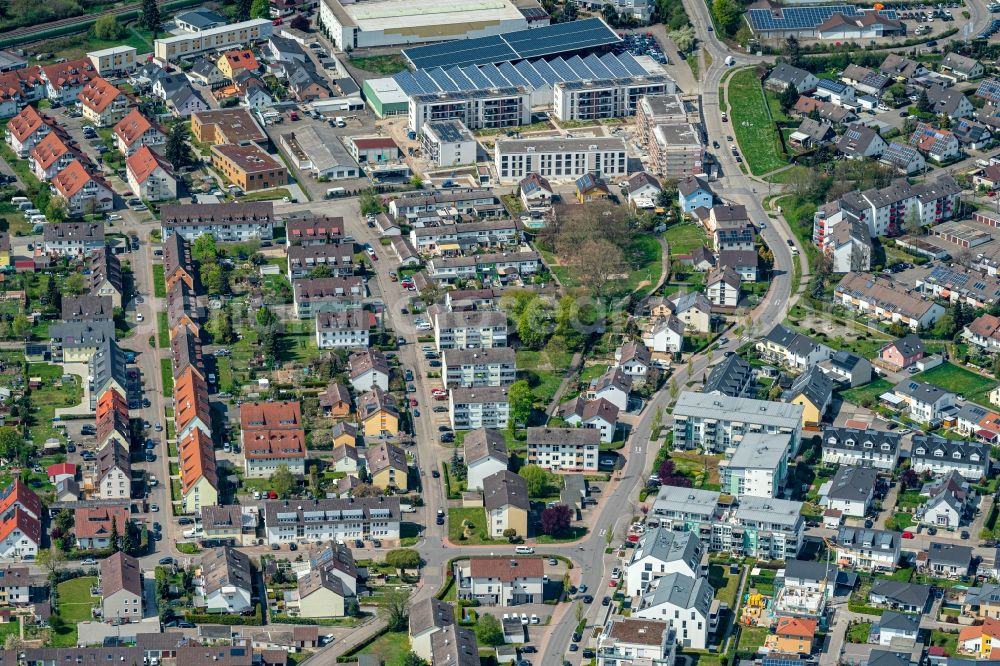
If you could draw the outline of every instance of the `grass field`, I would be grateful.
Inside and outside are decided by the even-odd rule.
[[[942,647],[949,656],[956,654],[957,648],[958,634],[934,629],[930,635],[930,646]]]
[[[403,666],[405,658],[411,649],[409,637],[407,632],[387,632],[356,654],[361,655],[374,655],[386,666]]]
[[[286,188],[275,188],[247,193],[239,200],[244,201],[271,200],[277,200],[286,197],[291,197],[290,191]]]
[[[891,390],[894,386],[892,382],[884,379],[880,379],[866,385],[844,391],[840,394],[842,399],[853,404],[858,405],[869,404],[877,400],[879,395]]]
[[[71,60],[85,57],[87,52],[122,45],[135,47],[139,54],[148,53],[153,50],[152,43],[136,30],[126,27],[125,38],[114,41],[102,40],[95,37],[91,30],[86,33],[60,37],[42,42],[36,45],[40,52],[51,52],[53,58],[64,58]]]
[[[684,222],[670,226],[663,234],[668,244],[670,253],[672,257],[682,254],[686,254],[696,248],[708,245],[708,239],[702,227],[697,224]]]
[[[739,575],[731,575],[728,571],[728,566],[720,564],[711,564],[709,567],[709,582],[715,590],[715,598],[724,603],[727,603],[730,609],[735,609],[739,583]]]
[[[96,603],[100,602],[100,598],[91,596],[90,588],[98,582],[96,577],[81,577],[62,582],[58,585],[59,607],[59,614],[66,623],[66,628],[60,632],[52,631],[52,645],[59,647],[68,647],[76,645],[77,635],[76,623],[93,619],[92,609]]]
[[[166,292],[164,268],[163,264],[153,264],[153,273],[154,295],[157,297],[162,298],[166,297]]]
[[[986,394],[995,386],[996,382],[965,369],[946,362],[941,365],[926,371],[914,375],[914,379],[934,385],[962,396],[967,400],[985,405],[989,404]]]
[[[83,397],[82,379],[74,374],[72,381],[55,385],[61,378],[63,371],[61,366],[44,363],[31,363],[28,368],[28,377],[42,377],[42,387],[31,392],[31,403],[37,410],[33,424],[30,428],[31,440],[39,445],[52,437],[63,439],[51,423],[56,409],[70,407],[79,404]]]
[[[763,645],[769,633],[768,627],[742,627],[740,631],[740,636],[738,646],[738,651],[743,651],[754,652]]]
[[[158,348],[169,348],[170,344],[169,325],[167,312],[157,312]]]
[[[391,75],[407,69],[406,62],[402,55],[394,54],[363,57],[349,57],[350,64],[362,70],[374,73],[386,75]]]
[[[731,104],[731,123],[742,154],[752,174],[759,175],[772,171],[787,164],[786,159],[781,155],[779,142],[775,134],[761,86],[754,69],[748,68],[737,72],[731,77],[729,85],[729,100]]]
[[[658,282],[661,274],[661,247],[656,237],[645,235],[638,235],[633,237],[628,246],[623,248],[624,260],[630,264],[631,268],[624,279],[615,281],[614,292],[609,296],[616,297],[625,296],[638,288],[640,284],[647,283],[645,286],[650,288]],[[562,286],[569,288],[586,286],[568,266],[561,264],[552,252],[542,251],[543,258]]]
[[[865,622],[861,622],[850,626],[848,630],[846,639],[848,643],[864,644],[868,642],[868,638],[872,628],[872,623]]]
[[[161,368],[161,378],[163,386],[163,394],[171,394],[173,391],[173,378],[171,362],[171,358],[164,358],[160,360]]]
[[[495,543],[506,543],[506,540],[491,540],[486,537],[487,524],[486,513],[483,508],[449,508],[448,513],[448,528],[449,540],[462,546]],[[463,539],[463,524],[467,520],[472,526],[467,537]]]

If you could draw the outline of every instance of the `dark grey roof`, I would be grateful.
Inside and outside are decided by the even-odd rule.
[[[862,548],[876,550],[899,550],[900,542],[900,533],[874,529],[867,529],[845,526],[839,528],[836,540],[837,545],[847,548]]]
[[[877,472],[871,468],[848,466],[842,466],[837,471],[832,479],[830,489],[827,496],[830,499],[849,501],[864,501],[868,500],[873,491],[877,477]]]
[[[938,542],[931,542],[927,550],[928,561],[931,562],[968,568],[971,562],[973,551],[971,546],[966,546],[957,544]]]
[[[892,580],[875,580],[872,585],[870,593],[874,595],[881,596],[892,602],[902,605],[921,607],[925,605],[931,593],[931,587],[927,585],[922,585]]]
[[[833,575],[837,570],[836,565],[831,564],[829,568],[826,563],[815,561],[809,561],[794,559],[785,562],[785,579],[797,579],[818,582]]]
[[[410,606],[409,619],[409,632],[411,636],[415,636],[431,628],[441,629],[446,626],[455,624],[455,617],[454,608],[448,603],[432,597],[415,603]]]
[[[529,503],[526,482],[522,477],[508,470],[502,470],[483,479],[484,497],[484,505],[487,511],[490,511],[508,506],[524,509],[526,512],[529,508]]]
[[[680,194],[685,197],[689,196],[700,189],[709,193],[713,192],[707,183],[701,179],[695,176],[689,176],[678,183],[677,188]]]
[[[924,347],[921,339],[915,334],[910,334],[889,344],[896,347],[900,353],[906,356],[924,352]]]
[[[919,628],[920,616],[892,611],[885,611],[881,617],[879,624],[881,628],[886,628],[915,633]]]
[[[895,392],[926,403],[932,403],[951,393],[935,385],[911,379],[904,379],[894,387]]]
[[[898,452],[900,441],[900,435],[896,433],[880,431],[869,429],[858,429],[842,427],[828,427],[824,428],[822,446],[826,448],[848,450],[862,450],[866,448],[865,444],[871,442],[873,450],[881,450],[882,444],[888,444],[893,452]]]
[[[769,75],[768,80],[775,80],[796,86],[796,88],[806,80],[811,73],[803,69],[795,67],[786,63],[778,63]]]
[[[205,29],[225,25],[229,23],[228,18],[203,7],[183,13],[175,17],[177,21],[182,21],[200,29]]]
[[[847,372],[851,372],[858,364],[865,360],[860,356],[854,353],[842,350],[838,350],[832,355],[830,360],[832,365],[842,369]]]
[[[871,651],[870,655],[867,662],[867,666],[910,666],[911,662],[911,656],[907,653],[899,652],[895,652],[887,650],[880,650],[876,649]]]
[[[743,397],[743,388],[752,380],[753,372],[752,366],[740,356],[734,354],[712,369],[702,389],[703,393],[715,393],[737,397]]]
[[[972,465],[981,466],[986,469],[989,463],[988,450],[984,444],[970,441],[960,441],[950,440],[934,434],[930,435],[913,435],[912,458],[916,460],[928,460],[940,463],[948,462],[952,464]],[[939,451],[941,455],[934,454]],[[973,460],[974,456],[979,459]]]
[[[791,388],[786,394],[790,400],[800,395],[804,395],[822,412],[831,399],[833,391],[833,381],[824,373],[820,367],[814,365],[796,379]]]
[[[765,337],[765,339],[788,350],[793,354],[800,356],[807,356],[821,347],[821,345],[805,335],[790,329],[781,324],[776,324],[768,333]]]

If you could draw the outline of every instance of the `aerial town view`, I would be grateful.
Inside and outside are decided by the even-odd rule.
[[[0,666],[960,666],[972,662],[1000,666],[1000,0],[0,0]]]

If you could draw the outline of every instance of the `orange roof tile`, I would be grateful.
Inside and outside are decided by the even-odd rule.
[[[129,147],[145,133],[145,132],[154,127],[161,133],[165,133],[160,126],[154,124],[150,121],[137,109],[133,109],[120,121],[113,128],[114,133]]]
[[[77,538],[110,537],[112,530],[112,521],[119,535],[123,535],[130,517],[129,507],[121,506],[100,506],[90,508],[86,507],[74,509],[74,532]]]
[[[96,180],[95,177],[88,173],[79,159],[74,159],[53,178],[52,184],[61,195],[68,199],[75,195],[87,185],[92,180]]]
[[[230,67],[234,72],[241,69],[256,70],[260,67],[253,53],[248,50],[235,50],[226,52],[222,56],[228,62]]]
[[[184,430],[195,418],[199,418],[206,426],[211,426],[211,416],[209,403],[207,382],[195,371],[194,366],[191,366],[176,378],[174,391],[175,409],[175,422],[178,432]]]
[[[306,458],[305,435],[303,429],[277,429],[275,430],[255,430],[245,434],[242,438],[244,457],[248,460],[282,459],[289,458]]]
[[[42,84],[40,67],[35,66],[29,68],[0,73],[0,99],[14,99],[21,95],[27,94],[26,86],[34,87]]]
[[[218,482],[213,444],[211,439],[200,430],[195,428],[179,442],[179,456],[182,488],[182,492],[186,494],[200,478],[205,477],[214,488],[218,488]]]
[[[11,507],[16,505],[20,506],[30,514],[36,516],[41,516],[41,503],[39,497],[26,485],[18,478],[4,490],[0,498],[0,515],[7,513]]]
[[[242,404],[240,410],[241,430],[245,431],[257,429],[289,429],[302,427],[301,410],[299,402],[254,402]]]
[[[41,532],[41,526],[39,521],[28,514],[19,507],[16,507],[13,513],[9,514],[9,518],[0,525],[0,541],[6,540],[16,527],[18,529],[35,544],[40,544]]]
[[[129,415],[128,405],[126,399],[116,390],[112,388],[104,392],[99,398],[95,406],[96,416],[96,421],[100,421],[108,412],[113,411],[117,412],[123,418],[127,419]]]
[[[69,85],[74,86],[83,84],[99,76],[90,60],[86,58],[75,60],[41,67],[43,74],[51,86],[58,91],[64,86]]]
[[[32,149],[31,155],[42,168],[46,169],[56,162],[62,156],[72,150],[63,140],[57,132],[50,132]]]
[[[147,146],[143,146],[126,160],[126,166],[128,170],[134,177],[137,182],[144,183],[149,176],[159,167],[168,173],[172,175],[172,169],[170,164],[162,157],[156,153]]]
[[[7,128],[11,134],[17,141],[22,142],[26,139],[45,123],[42,117],[33,106],[28,105],[8,121]]]
[[[982,625],[963,628],[959,634],[959,643],[978,638],[984,634],[992,638],[996,638],[1000,637],[1000,620],[987,617]]]
[[[114,100],[124,93],[119,89],[104,78],[98,76],[87,83],[78,94],[78,98],[82,104],[98,113],[103,113]]]
[[[791,617],[779,617],[775,633],[779,636],[810,639],[815,635],[817,628],[817,620]]]

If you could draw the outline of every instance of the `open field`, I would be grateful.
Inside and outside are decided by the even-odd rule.
[[[668,244],[670,253],[672,257],[682,254],[687,254],[696,248],[708,245],[708,240],[703,228],[698,224],[685,222],[672,225],[663,234]]]
[[[947,362],[939,366],[912,376],[917,380],[932,384],[961,396],[970,401],[985,405],[989,404],[986,396],[997,383],[985,377]]]
[[[753,68],[737,71],[731,78],[729,85],[729,100],[731,104],[731,123],[742,154],[752,175],[760,175],[784,166],[787,162],[780,152],[780,145],[774,131],[767,104],[759,81]]]
[[[365,71],[385,75],[391,75],[407,69],[406,61],[402,55],[396,54],[390,54],[388,55],[379,55],[363,57],[350,57],[349,61],[351,65]]]

